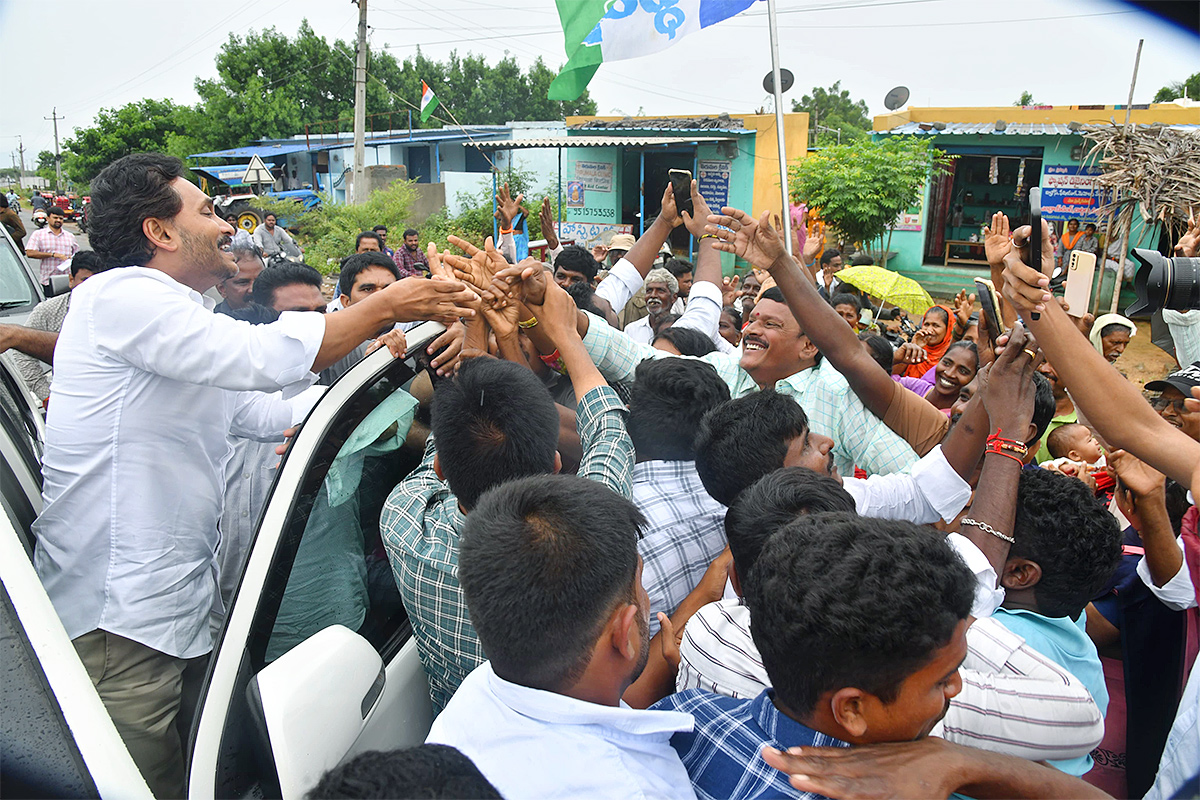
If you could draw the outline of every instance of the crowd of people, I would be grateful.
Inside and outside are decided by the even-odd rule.
[[[319,496],[310,513],[354,529],[355,559],[313,565],[344,590],[314,618],[280,620],[266,652],[272,661],[332,621],[358,629],[383,584],[410,621],[436,716],[424,747],[358,756],[327,774],[310,796],[697,797],[1192,797],[1198,792],[1200,679],[1192,669],[1200,552],[1193,492],[1200,479],[1200,332],[1194,311],[1169,318],[1181,368],[1141,390],[1113,367],[1137,327],[1128,319],[1074,315],[1049,292],[1050,234],[994,219],[988,249],[1005,327],[977,314],[967,293],[926,310],[918,324],[836,278],[845,256],[812,234],[793,257],[769,216],[709,207],[693,182],[691,212],[678,213],[671,188],[642,236],[620,235],[594,250],[556,240],[548,201],[540,209],[550,260],[516,259],[511,230],[521,197],[497,196],[501,239],[421,250],[415,229],[392,251],[384,224],[348,243],[333,299],[274,218],[248,236],[221,219],[172,157],[140,153],[112,163],[92,182],[91,251],[73,256],[71,293],[47,302],[27,329],[0,325],[0,344],[28,353],[25,373],[48,407],[43,511],[35,524],[37,570],[105,705],[157,797],[183,796],[183,762],[177,719],[225,617],[285,438],[330,385],[376,347],[407,357],[406,332],[427,319],[445,323],[428,369],[403,396],[407,429],[387,432],[419,464],[390,489],[374,527]],[[667,240],[682,225],[696,241],[694,262],[674,256]],[[723,275],[722,253],[751,265],[743,278]],[[1200,223],[1190,225],[1177,247],[1195,256]],[[1042,236],[1042,265],[1026,264],[1030,236]]]

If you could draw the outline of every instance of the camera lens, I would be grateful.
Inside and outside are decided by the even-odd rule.
[[[1181,311],[1200,308],[1200,258],[1190,258],[1182,257],[1168,258],[1153,250],[1134,248],[1132,254],[1141,264],[1134,278],[1135,301],[1126,311],[1126,315],[1131,316],[1165,308]]]

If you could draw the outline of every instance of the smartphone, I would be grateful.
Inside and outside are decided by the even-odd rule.
[[[994,350],[996,341],[1003,328],[998,294],[992,281],[988,278],[976,277],[974,280],[977,296],[982,308],[981,320],[984,333]]]
[[[1071,252],[1066,272],[1064,299],[1068,305],[1070,315],[1077,318],[1081,318],[1087,313],[1091,298],[1091,294],[1095,272],[1096,258],[1095,254],[1075,250]]]
[[[1030,187],[1029,192],[1031,231],[1029,242],[1029,266],[1041,272],[1042,268],[1042,256],[1041,252],[1042,238],[1041,233],[1042,229],[1040,199],[1040,187]],[[1040,313],[1032,312],[1031,319],[1036,320],[1040,318]]]
[[[677,211],[681,216],[685,210],[690,216],[694,213],[691,196],[691,189],[692,173],[687,170],[671,169],[668,173],[675,199]]]

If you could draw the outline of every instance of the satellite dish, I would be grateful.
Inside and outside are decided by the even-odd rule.
[[[792,72],[785,68],[780,68],[781,94],[786,92],[794,85],[794,76]],[[769,94],[774,94],[774,87],[773,72],[768,72],[763,79],[763,88]]]
[[[890,91],[886,96],[884,102],[885,108],[893,111],[902,107],[907,103],[910,94],[908,88],[904,86],[897,86]]]

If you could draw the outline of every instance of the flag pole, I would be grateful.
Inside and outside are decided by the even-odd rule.
[[[776,121],[781,190],[781,218],[786,251],[792,256],[793,247],[791,231],[790,204],[788,186],[787,161],[786,157],[780,69],[777,24],[775,6],[775,0],[767,0],[773,79],[774,106]]]

